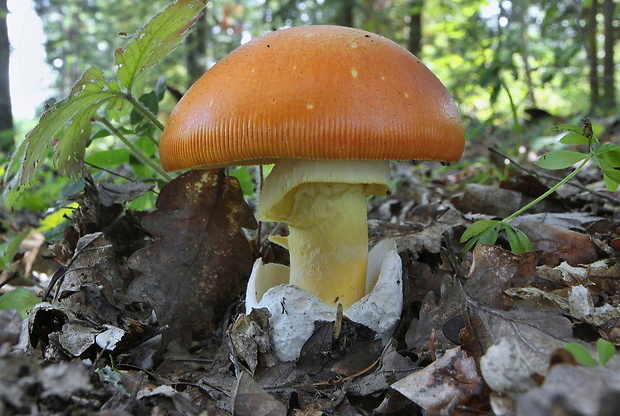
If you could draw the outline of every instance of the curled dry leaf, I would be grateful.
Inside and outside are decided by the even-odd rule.
[[[224,175],[223,171],[194,170],[188,172],[166,185],[161,191],[156,204],[156,210],[144,219],[143,226],[152,234],[160,237],[160,241],[154,245],[136,252],[129,260],[130,267],[142,274],[131,283],[130,293],[136,300],[148,302],[156,312],[160,324],[171,327],[164,334],[167,340],[175,339],[180,345],[187,347],[193,339],[202,339],[212,332],[234,298],[238,296],[247,277],[250,273],[254,257],[252,250],[241,228],[255,228],[256,224],[253,214],[245,202],[237,180]]]

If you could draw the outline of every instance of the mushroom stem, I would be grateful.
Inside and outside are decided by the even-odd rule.
[[[299,287],[316,296],[329,306],[343,305],[344,310],[366,295],[366,275],[368,252],[367,208],[366,196],[389,193],[390,167],[388,161],[347,160],[279,160],[265,181],[259,202],[258,213],[261,220],[285,222],[289,228],[289,237],[269,237],[273,241],[290,250],[290,283]]]
[[[365,295],[368,243],[365,185],[359,184],[324,183],[305,183],[297,186],[292,212],[286,220],[289,227],[288,247],[290,252],[291,275],[290,282],[315,295],[328,305],[342,304],[345,310]]]

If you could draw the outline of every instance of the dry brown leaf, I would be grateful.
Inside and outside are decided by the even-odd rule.
[[[620,411],[620,402],[618,393],[620,389],[620,360],[615,359],[604,366],[593,367],[568,365],[564,364],[554,366],[550,371],[542,386],[532,390],[520,398],[517,403],[517,416],[578,415],[588,416],[603,415],[617,415]]]
[[[283,403],[274,398],[271,394],[267,393],[257,382],[253,380],[251,376],[244,372],[242,372],[238,380],[237,386],[234,395],[233,413],[237,416],[285,416],[287,413],[287,406]]]
[[[113,243],[100,232],[84,236],[78,241],[74,256],[67,265],[67,269],[61,278],[61,282],[54,297],[57,303],[69,308],[74,312],[78,312],[99,324],[110,323],[116,323],[124,318],[123,307],[131,303],[126,295],[124,283],[113,247]]]
[[[472,397],[482,392],[483,384],[481,379],[477,372],[475,360],[459,348],[455,348],[447,351],[441,358],[419,371],[413,373],[395,383],[391,387],[417,404],[431,414],[438,414],[442,411],[448,411],[465,402]]]
[[[464,194],[460,198],[452,200],[455,207],[464,213],[477,213],[491,215],[501,217],[506,217],[520,208],[523,204],[523,195],[519,192],[490,186],[475,184],[468,184],[465,188]]]
[[[565,261],[573,266],[580,264],[589,264],[598,260],[598,253],[597,246],[588,235],[572,230],[585,230],[585,224],[594,222],[602,218],[578,213],[562,213],[558,214],[551,213],[547,214],[540,214],[526,215],[512,219],[511,224],[523,231],[531,240],[534,250],[540,250],[544,253],[540,260],[541,263],[551,266],[556,266]]]
[[[533,276],[539,253],[532,252],[516,255],[495,246],[480,245],[474,250],[472,266],[466,279],[462,281],[445,282],[440,293],[440,301],[436,303],[434,294],[430,293],[423,303],[419,321],[413,323],[407,335],[408,346],[418,351],[425,351],[433,347],[440,352],[458,343],[463,343],[463,348],[475,357],[503,338],[514,340],[524,349],[524,353],[540,372],[546,371],[549,356],[553,350],[571,340],[572,332],[569,320],[562,316],[562,311],[552,303],[543,300],[525,301],[516,301],[505,294],[505,290],[514,286],[525,287]],[[461,325],[451,325],[461,321]]]
[[[129,260],[130,267],[142,273],[130,286],[130,292],[136,300],[148,302],[156,312],[160,325],[167,325],[171,328],[164,333],[167,340],[174,339],[180,346],[187,347],[193,339],[203,339],[212,332],[234,298],[238,296],[247,277],[250,273],[254,257],[252,250],[241,228],[254,228],[256,224],[253,214],[245,202],[237,180],[224,175],[222,171],[194,170],[186,173],[168,184],[162,189],[157,201],[156,210],[144,219],[143,226],[154,235],[160,236],[160,241],[154,245],[136,252]]]

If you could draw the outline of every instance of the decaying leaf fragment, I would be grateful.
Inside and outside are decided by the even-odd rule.
[[[241,372],[235,391],[233,401],[234,414],[240,416],[285,416],[287,413],[287,406],[276,399],[262,388],[257,382],[253,380],[251,376],[244,372]]]
[[[554,366],[550,371],[542,386],[531,391],[519,398],[517,402],[517,416],[573,415],[593,416],[598,415],[617,415],[620,411],[620,403],[618,399],[620,390],[620,361],[616,358],[606,365],[593,367],[568,365],[564,364]]]
[[[483,384],[477,372],[475,360],[457,347],[449,350],[439,359],[423,369],[413,373],[390,386],[419,405],[426,411],[432,414],[437,414],[443,410],[454,407],[465,402],[470,398],[481,393]]]
[[[253,214],[243,199],[242,192],[236,179],[224,175],[223,171],[213,170],[194,170],[188,172],[166,185],[161,191],[156,204],[156,210],[143,219],[143,227],[153,234],[160,237],[160,241],[154,245],[136,252],[129,260],[130,268],[143,273],[130,284],[130,293],[135,300],[148,302],[156,312],[160,325],[167,325],[171,328],[163,334],[169,339],[175,339],[181,346],[188,346],[192,339],[202,339],[212,331],[234,298],[238,296],[245,280],[250,273],[254,257],[250,246],[241,228],[255,228],[256,224]]]
[[[545,299],[515,300],[506,295],[506,290],[514,286],[528,286],[533,276],[539,253],[532,252],[516,255],[498,247],[481,244],[474,249],[472,267],[465,279],[443,283],[438,303],[431,292],[422,303],[419,321],[413,323],[407,334],[407,343],[411,349],[424,351],[433,348],[440,352],[459,344],[472,356],[476,358],[483,354],[493,345],[502,341],[518,352],[528,364],[526,378],[531,371],[542,375],[546,373],[551,352],[573,339],[570,321],[563,316],[560,308]],[[510,385],[501,389],[520,389],[520,385]],[[488,371],[494,371],[492,367],[487,367]],[[518,380],[521,373],[518,367]]]
[[[592,223],[601,219],[600,217],[594,217],[578,213],[574,214],[569,213],[551,214],[541,214],[523,215],[512,220],[511,224],[520,229],[529,237],[535,250],[542,250],[544,253],[540,260],[543,265],[558,266],[563,260],[574,266],[581,264],[588,264],[598,260],[597,247],[588,235],[574,230],[584,230],[584,224]]]

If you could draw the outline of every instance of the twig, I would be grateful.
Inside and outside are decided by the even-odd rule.
[[[128,101],[141,113],[150,121],[161,131],[164,131],[164,126],[157,118],[153,113],[131,94],[126,94],[124,98]]]
[[[539,178],[541,177],[559,182],[561,179],[549,174],[530,169],[522,165],[518,162],[494,148],[489,148],[489,152],[490,151],[508,160],[518,168]],[[597,197],[605,200],[611,203],[616,204],[620,204],[620,200],[611,196],[592,190],[581,184],[572,180],[567,182],[566,181],[566,185],[570,185],[579,189],[587,192]]]
[[[132,143],[117,129],[105,118],[98,118],[97,120],[101,123],[112,133],[119,138],[124,145],[128,147],[131,152],[142,162],[150,167],[158,173],[165,179],[168,181],[172,181],[172,177],[168,173],[164,171],[162,167],[153,161],[147,156],[138,148]]]
[[[20,276],[20,273],[16,271],[14,271],[11,275],[4,280],[5,281],[0,282],[0,288],[9,283]]]

